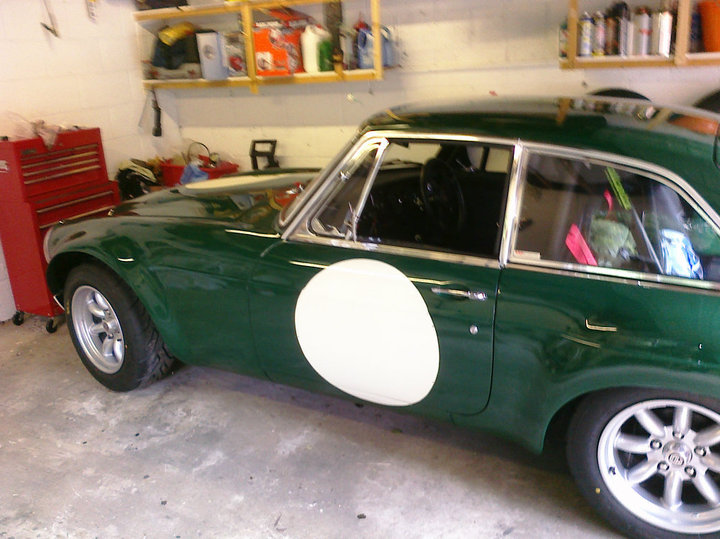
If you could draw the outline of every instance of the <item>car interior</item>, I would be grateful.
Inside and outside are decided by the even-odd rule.
[[[393,141],[383,155],[383,160],[359,215],[355,215],[374,157],[369,156],[335,193],[313,221],[312,226],[317,233],[350,237],[348,228],[355,218],[355,236],[358,241],[408,247],[419,247],[448,252],[496,258],[499,249],[502,214],[506,197],[511,151],[508,147],[481,146],[452,142]]]
[[[642,173],[600,163],[533,154],[527,165],[517,244],[520,253],[534,253],[544,260],[600,266],[699,279],[717,279],[720,241],[708,224],[685,199],[666,185]],[[547,212],[548,207],[556,208],[554,212]]]

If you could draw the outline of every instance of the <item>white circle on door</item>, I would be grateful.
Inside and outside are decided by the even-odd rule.
[[[315,275],[301,291],[296,305],[295,316],[296,334],[303,353],[312,367],[324,379],[344,392],[367,401],[386,405],[405,406],[417,403],[428,395],[435,383],[439,368],[439,347],[437,333],[426,305],[420,293],[408,277],[388,263],[367,259],[352,259],[332,264]]]

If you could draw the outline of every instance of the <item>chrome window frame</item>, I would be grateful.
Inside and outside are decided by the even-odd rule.
[[[365,149],[371,146],[395,140],[414,140],[432,142],[454,142],[507,147],[512,153],[513,159],[509,174],[509,183],[513,185],[518,168],[518,139],[479,136],[460,133],[435,133],[380,130],[370,132],[362,136],[348,153],[348,158],[339,162],[325,177],[324,182],[306,202],[283,233],[282,239],[345,248],[368,252],[376,252],[442,261],[472,266],[501,269],[501,258],[493,258],[435,250],[431,248],[417,248],[348,240],[318,235],[311,229],[310,221],[324,203],[333,186],[339,179],[339,173],[351,162],[366,155]],[[363,194],[367,195],[372,186],[379,168],[379,160],[369,174]],[[502,242],[507,240],[503,231],[500,253],[506,249]],[[507,213],[507,200],[504,209]],[[361,202],[359,207],[365,203]]]
[[[601,151],[577,149],[548,144],[525,142],[521,142],[518,146],[519,155],[517,160],[518,166],[514,176],[515,180],[508,197],[507,215],[504,232],[508,241],[503,242],[506,248],[502,253],[501,264],[508,267],[527,269],[548,273],[605,279],[643,286],[651,286],[670,287],[677,290],[691,288],[707,290],[720,291],[720,282],[702,280],[648,273],[628,270],[546,260],[532,260],[515,255],[521,206],[526,186],[526,170],[529,157],[536,154],[575,160],[584,160],[599,164],[614,166],[639,173],[668,187],[680,196],[704,219],[710,224],[716,234],[720,237],[720,217],[689,183],[675,173],[660,166],[641,160]]]

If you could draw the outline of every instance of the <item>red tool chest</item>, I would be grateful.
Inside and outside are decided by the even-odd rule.
[[[0,236],[17,311],[13,320],[17,325],[23,322],[23,312],[50,317],[61,314],[62,310],[54,301],[45,281],[46,263],[43,252],[43,239],[48,230],[61,219],[104,214],[119,202],[118,185],[108,179],[100,132],[98,128],[60,132],[53,147],[48,149],[40,138],[11,141],[0,141]],[[55,330],[51,319],[46,327],[50,332]]]

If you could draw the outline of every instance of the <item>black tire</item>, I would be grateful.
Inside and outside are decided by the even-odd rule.
[[[19,326],[23,324],[25,319],[25,315],[23,311],[18,311],[13,315],[12,319],[12,323],[17,326]]]
[[[705,397],[673,391],[629,389],[604,391],[589,396],[580,403],[568,427],[567,456],[569,467],[582,494],[599,513],[620,531],[630,537],[659,539],[720,537],[720,506],[709,503],[695,486],[700,479],[709,481],[720,490],[720,473],[713,461],[720,452],[720,445],[706,433],[703,443],[700,433],[720,424],[720,402]],[[673,420],[683,416],[680,412],[690,409],[690,414],[680,423],[686,425],[676,432]],[[659,423],[652,423],[649,431],[646,413],[650,413]],[[697,515],[692,517],[682,511],[697,507]],[[648,443],[644,450],[636,444]]]
[[[609,97],[628,98],[644,100],[649,101],[649,98],[641,94],[628,89],[620,88],[606,88],[591,92],[589,95],[605,97]]]
[[[714,112],[720,112],[720,91],[715,91],[705,96],[699,100],[694,104],[694,107]]]
[[[74,268],[67,278],[64,289],[64,300],[69,331],[74,345],[85,367],[102,384],[113,391],[127,391],[150,384],[171,372],[174,361],[143,305],[131,289],[111,271],[98,265],[86,264]],[[112,312],[113,329],[107,329],[107,320],[92,316],[89,306],[86,312],[77,306],[94,290],[110,308],[105,313]],[[111,355],[112,363],[106,364],[105,359],[92,352],[100,352],[104,344],[111,344],[110,337],[114,337]],[[106,333],[97,334],[87,329],[93,321],[98,325],[105,323]],[[72,304],[75,297],[77,312]]]

